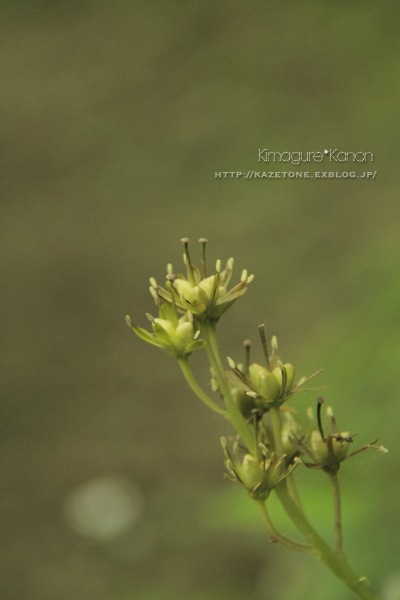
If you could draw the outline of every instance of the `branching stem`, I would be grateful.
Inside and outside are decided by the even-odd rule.
[[[300,510],[305,514],[304,511],[298,491],[295,482],[293,473],[289,473],[287,477],[286,478],[288,489],[291,496],[297,505]]]
[[[256,501],[257,508],[262,520],[270,534],[272,538],[275,538],[275,540],[292,549],[303,552],[315,552],[313,547],[308,545],[300,544],[290,540],[281,534],[275,527],[271,519],[266,507],[265,502],[261,501]]]
[[[250,428],[246,420],[243,416],[239,408],[234,401],[229,391],[225,377],[221,365],[221,361],[215,334],[215,326],[212,324],[205,323],[201,325],[201,333],[203,338],[207,343],[206,349],[209,360],[215,376],[218,382],[220,391],[223,397],[227,410],[226,416],[230,419],[233,425],[242,438],[251,453],[256,444],[254,432]]]
[[[343,554],[340,550],[333,551],[324,541],[314,529],[309,522],[303,511],[299,507],[289,492],[286,478],[275,487],[275,492],[283,507],[294,524],[303,535],[309,544],[313,547],[316,557],[328,567],[360,600],[378,600],[378,598],[372,590],[368,587],[363,579],[358,577],[352,570]],[[280,412],[277,407],[273,407],[270,412],[273,432],[275,450],[281,457],[283,453],[283,448],[281,434],[281,427]]]
[[[357,576],[350,567],[345,557],[341,552],[333,551],[324,541],[313,528],[303,513],[300,511],[288,492],[285,479],[275,489],[276,494],[288,515],[299,530],[313,547],[316,552],[317,558],[327,566],[360,600],[378,600],[376,594],[369,588],[364,579]]]
[[[195,379],[192,372],[188,362],[188,358],[184,359],[180,359],[179,363],[184,376],[187,382],[196,395],[211,409],[218,414],[223,416],[227,416],[227,411],[216,404],[202,389],[198,384]]]

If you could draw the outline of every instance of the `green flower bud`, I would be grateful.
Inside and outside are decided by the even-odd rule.
[[[219,274],[201,280],[197,285],[193,286],[190,282],[184,279],[177,278],[174,282],[174,286],[178,293],[181,299],[185,300],[199,309],[207,310],[207,307],[217,304],[218,300],[226,295],[227,291],[225,287],[219,284]],[[213,313],[216,314],[224,311],[220,311],[214,307]]]
[[[194,331],[193,324],[189,322],[185,322],[181,323],[177,326],[173,323],[164,319],[156,318],[153,323],[153,330],[163,349],[168,353],[174,356],[183,355],[185,352],[186,347],[194,341]]]
[[[246,419],[250,419],[253,415],[253,410],[256,409],[256,404],[255,400],[248,395],[245,391],[237,387],[229,386],[230,392],[235,403],[239,408],[242,414]]]
[[[206,241],[203,237],[200,241],[202,245],[202,267],[201,271],[191,263],[188,250],[188,238],[181,239],[185,247],[184,260],[187,270],[187,278],[180,274],[174,275],[172,265],[168,265],[168,272],[166,289],[159,286],[155,280],[151,277],[152,294],[158,303],[158,297],[168,303],[174,303],[179,311],[189,311],[196,317],[199,322],[217,322],[223,313],[239,298],[246,292],[247,286],[253,279],[252,275],[248,276],[246,270],[242,274],[241,281],[234,287],[228,291],[229,282],[231,278],[233,266],[233,258],[228,260],[225,269],[221,271],[221,261],[217,261],[215,274],[206,278],[205,249]]]
[[[258,364],[254,363],[249,367],[250,380],[253,386],[258,395],[267,400],[273,401],[278,397],[280,390],[280,385],[278,380],[274,373],[272,373],[265,368]]]
[[[334,462],[338,463],[345,458],[349,450],[349,442],[345,439],[349,437],[349,432],[344,432],[335,436],[329,436],[326,441],[323,440],[319,431],[314,430],[311,434],[310,443],[311,441],[311,449],[314,459],[317,464],[321,464],[327,467],[332,466],[332,455],[329,449],[328,444],[330,439],[332,445],[332,449],[334,457]]]
[[[245,343],[246,349],[246,369],[241,368],[228,356],[228,362],[234,376],[233,379],[227,374],[228,378],[232,382],[236,381],[236,385],[248,393],[246,394],[253,398],[256,408],[263,412],[267,412],[273,405],[280,406],[296,391],[305,383],[317,374],[317,373],[308,378],[303,378],[296,384],[294,384],[295,370],[294,366],[289,363],[283,364],[275,354],[277,347],[277,340],[275,335],[271,341],[272,353],[270,357],[265,337],[264,325],[260,325],[259,327],[266,363],[266,368],[256,363],[250,364],[250,343],[247,339]]]
[[[286,395],[292,388],[294,383],[295,373],[295,368],[291,363],[287,363],[282,366],[285,368],[286,372],[287,379],[284,392]],[[282,386],[282,371],[280,367],[275,367],[272,372],[276,378],[278,382],[280,387]]]
[[[260,482],[263,476],[263,472],[259,463],[252,455],[246,454],[241,465],[238,469],[239,476],[247,488],[251,490]]]
[[[237,481],[246,488],[250,495],[255,500],[266,500],[273,488],[298,466],[301,461],[294,459],[294,462],[285,469],[283,464],[284,456],[280,457],[275,453],[269,454],[267,448],[262,444],[259,444],[263,455],[263,459],[260,463],[255,457],[248,453],[246,454],[241,463],[236,455],[232,456],[227,446],[225,438],[221,438],[221,443],[224,450],[226,461],[226,465],[230,475],[225,476],[232,481]]]
[[[271,491],[296,468],[301,461],[297,459],[294,460],[293,464],[289,464],[286,469],[282,471],[282,464],[284,460],[284,456],[280,457],[275,453],[272,453],[270,458],[265,460],[263,464],[264,472],[261,481],[255,486],[251,492],[251,497],[255,500],[260,500],[265,501],[268,497]]]
[[[174,281],[174,286],[180,295],[188,300],[188,301],[193,302],[195,293],[194,291],[196,288],[188,281],[186,279],[176,278]]]
[[[153,331],[153,335],[147,331],[132,324],[130,317],[127,317],[127,322],[132,328],[137,335],[149,343],[160,347],[172,357],[178,359],[187,358],[196,349],[203,348],[207,343],[203,340],[199,340],[193,326],[193,322],[189,320],[186,314],[178,320],[176,314],[171,306],[165,305],[160,306],[160,317],[153,319],[150,315],[149,317],[152,322]]]
[[[225,295],[227,291],[223,285],[218,285],[219,282],[216,275],[204,279],[200,282],[199,287],[206,294],[208,301],[212,300],[214,295],[215,300],[217,300]]]

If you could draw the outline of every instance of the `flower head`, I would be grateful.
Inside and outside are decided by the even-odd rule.
[[[290,441],[297,450],[303,454],[308,455],[313,461],[312,463],[303,461],[307,467],[315,469],[322,469],[327,472],[335,475],[338,471],[342,462],[347,459],[369,448],[374,448],[381,452],[385,453],[389,451],[382,446],[375,446],[376,440],[349,454],[350,445],[353,441],[354,435],[350,436],[349,432],[338,432],[337,424],[330,406],[326,409],[327,425],[327,434],[325,434],[322,426],[321,415],[321,409],[324,399],[320,397],[317,401],[317,416],[318,428],[311,431],[311,434],[306,435],[302,435],[297,431],[292,430],[289,436]]]
[[[257,408],[262,411],[266,412],[273,406],[280,406],[290,398],[293,393],[297,391],[308,381],[320,372],[320,371],[308,378],[303,377],[297,384],[294,384],[295,372],[294,366],[290,363],[283,364],[276,354],[277,346],[277,339],[274,335],[271,343],[272,351],[270,356],[266,342],[264,330],[264,325],[260,325],[259,328],[266,363],[266,367],[257,363],[247,364],[245,372],[229,357],[228,362],[233,372],[227,375],[229,380],[245,391],[248,396],[254,399]]]
[[[239,298],[246,292],[247,286],[253,279],[253,275],[248,276],[246,269],[242,272],[241,281],[229,291],[228,286],[232,275],[233,263],[233,257],[228,260],[225,269],[221,271],[221,261],[217,260],[215,274],[208,277],[206,275],[205,248],[207,241],[204,237],[200,239],[201,247],[202,266],[201,271],[191,262],[188,247],[189,238],[183,238],[184,250],[184,261],[187,271],[187,276],[174,274],[172,264],[167,265],[167,281],[165,289],[159,286],[154,278],[150,279],[151,286],[150,290],[157,303],[161,299],[165,302],[170,303],[174,302],[178,311],[190,311],[199,322],[217,322],[223,313]]]
[[[187,358],[195,349],[203,348],[206,344],[204,340],[198,339],[199,331],[195,332],[193,322],[193,318],[191,314],[187,312],[184,316],[178,319],[174,305],[164,304],[160,306],[159,317],[155,318],[148,314],[148,318],[152,322],[153,334],[144,329],[137,327],[133,325],[129,316],[126,317],[127,323],[140,338],[152,344],[162,348],[171,356],[177,359]]]
[[[238,482],[247,489],[251,498],[255,500],[266,500],[272,490],[296,468],[301,461],[295,458],[293,463],[284,468],[284,462],[286,455],[280,457],[274,452],[270,453],[264,444],[259,444],[262,455],[262,460],[260,461],[250,454],[246,453],[241,460],[237,455],[237,451],[232,455],[228,448],[225,438],[221,438],[221,442],[224,452],[226,460],[226,466],[230,474],[225,476],[230,480]]]

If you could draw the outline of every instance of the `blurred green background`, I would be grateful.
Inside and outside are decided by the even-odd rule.
[[[124,323],[127,312],[135,323],[146,328],[145,312],[156,312],[147,288],[149,275],[163,282],[166,262],[181,266],[181,236],[190,237],[193,261],[198,263],[197,238],[207,236],[209,264],[235,256],[236,281],[243,267],[256,276],[245,297],[228,312],[218,328],[222,353],[241,360],[243,338],[254,340],[253,360],[261,361],[257,325],[265,322],[269,335],[278,334],[281,356],[296,365],[299,376],[325,368],[317,383],[330,386],[323,395],[332,404],[341,429],[356,433],[355,448],[378,437],[391,453],[365,452],[342,467],[345,549],[356,571],[366,576],[386,600],[400,599],[398,366],[399,362],[400,256],[398,183],[400,72],[399,6],[398,2],[224,2],[35,1],[1,2],[1,245],[3,368],[0,452],[2,598],[25,600],[350,600],[351,594],[318,562],[271,543],[244,491],[225,481],[219,437],[230,429],[192,396],[172,359],[136,338]],[[215,180],[214,171],[259,170],[258,149],[320,151],[326,148],[374,152],[376,180]],[[332,538],[331,493],[322,473],[297,470],[297,475],[309,516],[328,541]],[[207,362],[199,351],[192,358],[201,383],[208,386]],[[316,398],[311,392],[294,400],[301,416]],[[272,497],[271,509],[286,534],[292,533]]]

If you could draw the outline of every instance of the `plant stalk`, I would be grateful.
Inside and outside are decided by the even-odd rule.
[[[260,501],[255,501],[259,513],[264,524],[274,540],[281,543],[286,546],[294,550],[309,553],[315,552],[313,547],[308,545],[300,544],[290,540],[281,534],[277,530],[272,522],[264,501],[258,500]]]
[[[179,359],[179,363],[184,376],[187,382],[196,395],[212,410],[218,414],[223,416],[227,416],[227,411],[219,406],[210,398],[208,396],[197,383],[194,377],[188,362],[187,358],[183,359]]]
[[[351,568],[342,552],[338,550],[334,551],[329,547],[314,529],[309,522],[307,518],[290,494],[288,488],[286,480],[282,480],[275,488],[275,492],[284,509],[292,521],[308,542],[314,549],[317,559],[324,563],[360,600],[378,600],[377,596],[366,584],[364,580],[356,575]],[[281,457],[283,453],[283,447],[281,433],[281,421],[279,408],[273,406],[270,412],[273,431],[275,450]]]
[[[212,324],[205,323],[201,325],[201,332],[203,339],[207,342],[206,349],[209,360],[219,384],[220,391],[223,397],[227,410],[226,417],[230,419],[233,425],[242,438],[251,453],[256,444],[254,432],[250,428],[246,420],[235,403],[229,391],[223,371],[221,367],[221,361],[218,350],[218,347],[215,335],[215,326]]]
[[[294,480],[294,476],[293,473],[289,473],[286,478],[289,493],[300,510],[305,514],[297,488]]]
[[[367,586],[363,578],[359,578],[353,571],[349,565],[343,553],[332,550],[324,541],[313,528],[305,516],[299,509],[291,497],[287,489],[286,482],[282,481],[275,489],[277,495],[284,508],[291,519],[296,526],[315,550],[317,558],[322,562],[361,600],[378,600],[378,596]]]
[[[331,482],[333,494],[334,506],[334,520],[335,542],[336,551],[343,552],[342,522],[341,513],[341,501],[339,483],[337,474],[328,473]]]

